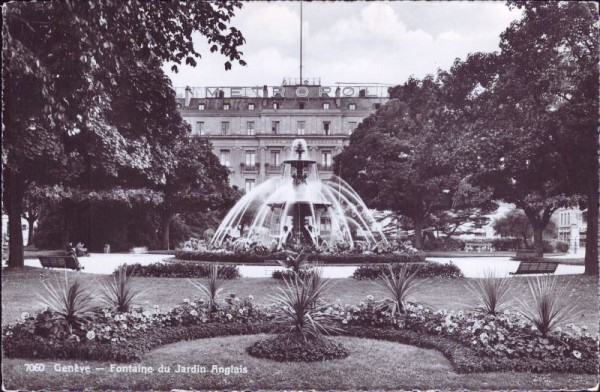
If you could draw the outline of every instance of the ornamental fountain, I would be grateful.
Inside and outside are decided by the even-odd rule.
[[[281,176],[265,181],[243,196],[228,213],[213,236],[211,244],[218,247],[226,242],[237,241],[255,242],[276,249],[281,249],[291,245],[323,247],[342,243],[352,248],[359,241],[370,247],[380,241],[387,242],[371,213],[357,193],[343,180],[335,176],[327,182],[320,181],[317,162],[307,157],[307,142],[303,139],[295,139],[293,143],[289,158],[283,162]]]

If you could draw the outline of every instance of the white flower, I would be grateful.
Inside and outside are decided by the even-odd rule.
[[[187,298],[183,299],[183,302],[187,304],[191,303],[189,302],[191,301]]]
[[[343,320],[342,321],[343,324],[347,324],[349,322],[345,319]]]
[[[96,335],[94,331],[88,331],[86,335],[86,336],[88,340],[92,340],[94,339]]]
[[[144,317],[150,318],[152,314],[150,314],[152,313],[148,311],[144,311],[143,314]]]
[[[195,307],[197,305],[196,302],[192,302],[189,304],[193,307]]]
[[[374,299],[373,295],[369,295],[366,297],[368,301],[373,301]]]
[[[198,314],[199,313],[195,310],[191,310],[190,313],[192,316],[197,316]]]
[[[254,298],[254,296],[253,295],[249,295],[248,298],[249,300],[253,300]]]
[[[21,315],[21,320],[24,320],[30,317],[29,313],[27,312],[23,312]]]
[[[573,356],[578,359],[581,358],[582,354],[579,351],[575,350],[573,352]]]
[[[228,313],[229,314],[226,314],[227,319],[230,320],[234,317],[232,315]]]

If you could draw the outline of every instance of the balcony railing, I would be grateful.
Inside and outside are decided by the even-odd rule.
[[[321,171],[333,171],[333,165],[331,164],[325,164],[319,163],[318,166],[318,170]]]
[[[265,163],[265,171],[270,174],[276,174],[281,172],[282,168],[282,166],[280,165],[275,165],[267,163]]]
[[[261,163],[257,162],[253,165],[248,165],[242,162],[243,163],[240,163],[241,170],[244,172],[259,172],[260,164]]]

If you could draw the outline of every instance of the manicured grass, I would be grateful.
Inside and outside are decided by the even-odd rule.
[[[73,365],[71,361],[36,361],[16,359],[5,359],[3,365],[4,384],[9,389],[100,389],[165,390],[178,388],[185,389],[315,389],[323,390],[376,389],[463,389],[470,390],[493,389],[559,389],[566,388],[575,390],[593,387],[597,382],[597,375],[507,373],[481,373],[459,374],[454,371],[449,361],[439,352],[390,342],[344,337],[335,337],[351,351],[348,358],[320,363],[283,363],[250,357],[245,351],[248,346],[268,335],[252,335],[181,342],[161,347],[146,354],[139,364],[156,368],[161,365],[170,366],[173,372],[177,365],[188,366],[197,364],[206,367],[208,374],[155,373],[151,375],[130,373],[109,373],[110,363],[93,361],[76,361],[80,365],[106,368],[104,372],[92,370],[92,374],[58,373],[53,370],[54,364]],[[247,367],[247,374],[211,374],[212,365]],[[25,363],[45,363],[45,372],[25,372]]]
[[[44,293],[42,281],[54,283],[56,276],[61,277],[66,273],[60,270],[44,270],[37,268],[27,267],[23,269],[2,269],[2,325],[13,323],[25,312],[34,313],[43,308],[35,292]],[[145,291],[140,298],[142,306],[159,305],[162,312],[174,306],[182,303],[184,298],[192,299],[197,290],[185,278],[162,278],[134,277],[134,287]],[[468,278],[454,279],[432,278],[423,284],[423,289],[414,298],[435,309],[460,310],[471,302],[467,286]],[[600,319],[597,304],[598,281],[596,277],[575,275],[571,276],[558,276],[560,285],[566,284],[570,286],[569,296],[561,301],[581,307],[583,312],[576,324],[588,326],[592,332],[598,325]],[[359,281],[348,279],[335,279],[325,299],[333,302],[339,299],[342,304],[357,304],[365,300],[367,295],[374,295],[377,300],[383,298],[383,291],[374,281]],[[282,283],[272,278],[243,278],[225,282],[225,293],[235,293],[239,298],[253,295],[257,304],[270,304],[270,295],[275,294]],[[530,296],[526,277],[513,277],[514,294],[527,300]],[[70,278],[76,277],[88,281],[93,281],[98,285],[107,281],[109,276],[66,271]],[[521,307],[517,300],[513,299],[510,304],[516,308]],[[198,279],[202,283],[206,280]]]

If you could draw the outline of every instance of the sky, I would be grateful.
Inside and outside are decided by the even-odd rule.
[[[358,2],[303,2],[303,78],[320,78],[323,86],[339,83],[377,83],[395,85],[403,83],[409,76],[422,77],[450,67],[456,58],[464,59],[467,54],[480,51],[490,52],[499,50],[500,34],[521,15],[518,10],[510,11],[504,2],[386,2]],[[245,3],[229,24],[240,29],[247,42],[240,48],[247,66],[234,65],[231,71],[224,70],[225,57],[217,53],[210,53],[205,39],[199,34],[194,34],[194,45],[203,56],[196,67],[181,65],[178,73],[171,72],[169,63],[163,66],[174,87],[229,86],[280,86],[284,78],[298,78],[300,59],[300,1]]]

